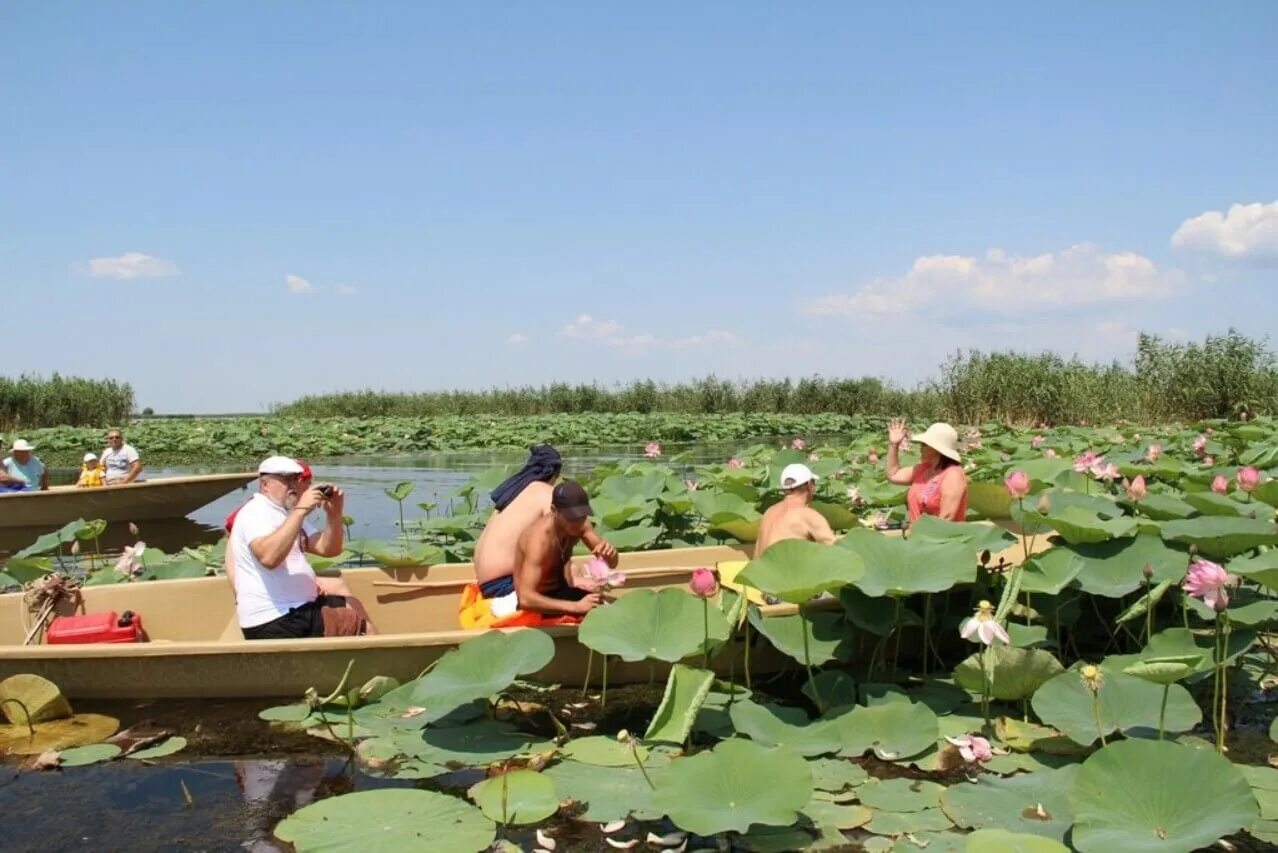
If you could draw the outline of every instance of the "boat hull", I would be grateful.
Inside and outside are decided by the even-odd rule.
[[[70,486],[55,487],[48,490],[0,494],[0,528],[42,528],[57,527],[78,518],[122,522],[180,518],[249,483],[257,475],[245,473],[166,478],[120,485],[86,488]]]

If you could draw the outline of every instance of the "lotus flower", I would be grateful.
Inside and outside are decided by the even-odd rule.
[[[808,459],[809,462],[816,462],[820,460],[820,455],[814,452],[809,454]]]
[[[1229,482],[1227,478],[1222,475],[1218,475],[1213,478],[1211,485],[1211,491],[1217,494],[1224,495],[1229,491]]]
[[[805,439],[795,437],[791,443],[791,449],[798,451],[802,451],[807,447]]]
[[[1236,478],[1237,484],[1239,489],[1247,493],[1251,492],[1260,484],[1261,476],[1260,472],[1256,467],[1249,466],[1241,469],[1237,472]]]
[[[1209,466],[1213,466],[1215,463],[1215,459],[1213,455],[1208,455],[1203,457],[1202,461],[1204,465]]]
[[[1092,474],[1098,479],[1108,483],[1118,479],[1121,475],[1117,467],[1112,463],[1103,463],[1099,461],[1091,469]]]
[[[1185,581],[1181,586],[1191,596],[1199,598],[1208,606],[1217,611],[1225,610],[1229,600],[1228,587],[1238,584],[1238,577],[1229,574],[1222,566],[1206,560],[1197,560],[1189,565]]]
[[[1104,678],[1100,668],[1094,665],[1089,664],[1084,666],[1079,670],[1080,678],[1084,685],[1093,695],[1098,694],[1102,687]]]
[[[691,592],[699,598],[707,599],[716,595],[719,590],[719,581],[715,572],[707,568],[698,568],[693,571],[690,582]]]
[[[957,748],[964,761],[968,763],[983,763],[989,761],[994,757],[989,740],[977,735],[954,738],[946,736],[947,741]]]
[[[867,462],[872,465],[876,465],[879,461],[879,455],[875,452],[871,451],[867,457]]]
[[[644,452],[645,458],[656,458],[660,456],[662,452],[661,444],[655,441],[651,441],[645,444]]]
[[[1053,448],[1049,448],[1045,450],[1044,454],[1046,458],[1057,458],[1057,453]]]
[[[1130,483],[1126,483],[1126,490],[1128,498],[1133,501],[1141,501],[1148,495],[1146,482],[1143,476],[1138,475]]]
[[[1204,456],[1206,452],[1206,446],[1207,440],[1205,436],[1200,434],[1200,435],[1196,437],[1193,443],[1193,449],[1196,455],[1200,456]]]
[[[139,541],[132,546],[128,546],[124,548],[115,566],[116,571],[126,575],[138,575],[144,570],[142,559],[146,546],[144,542]]]
[[[860,505],[863,501],[862,495],[857,487],[854,486],[847,489],[847,495],[849,502],[853,505]]]
[[[739,458],[733,457],[727,461],[727,468],[733,470],[738,470],[744,468],[744,463]]]
[[[1005,479],[1005,485],[1011,495],[1015,499],[1022,499],[1028,495],[1030,490],[1030,479],[1024,471],[1017,470],[1009,473]]]
[[[1097,462],[1100,457],[1094,452],[1089,450],[1075,458],[1073,463],[1074,471],[1078,473],[1086,473]]]
[[[880,530],[887,529],[889,525],[889,519],[886,513],[877,510],[873,518],[873,524],[875,528]]]
[[[973,634],[977,635],[980,642],[986,645],[992,645],[995,639],[1010,645],[1010,636],[994,617],[994,607],[988,600],[983,600],[979,604],[973,616],[964,621],[960,628],[960,635],[965,639],[970,639]]]
[[[606,561],[596,557],[587,561],[584,565],[577,585],[590,591],[607,591],[613,588],[623,586],[627,579],[624,573],[613,570]]]
[[[1158,462],[1163,453],[1163,448],[1161,444],[1153,443],[1147,449],[1145,458],[1152,464]]]
[[[690,491],[697,491],[699,488],[699,483],[695,480],[685,480],[685,487]]]
[[[1045,437],[1041,435],[1034,435],[1031,441],[1032,448],[1037,449],[1041,447],[1045,440]]]

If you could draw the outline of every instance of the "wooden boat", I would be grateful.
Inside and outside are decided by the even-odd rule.
[[[126,484],[89,488],[70,486],[53,487],[46,491],[0,493],[0,528],[53,528],[78,518],[122,522],[181,518],[255,479],[256,473],[242,473],[162,478]]]

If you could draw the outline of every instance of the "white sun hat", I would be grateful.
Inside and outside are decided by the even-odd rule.
[[[932,424],[923,434],[913,437],[914,441],[932,448],[938,453],[956,462],[962,461],[959,449],[959,439],[957,431],[948,423],[939,422]]]
[[[816,475],[803,463],[792,463],[783,469],[780,479],[780,485],[783,490],[791,490],[817,480]]]
[[[14,441],[11,450],[14,451],[32,451],[36,449],[34,445],[32,445],[24,439],[19,438]]]
[[[94,461],[97,461],[98,457],[95,453],[90,452],[85,454],[83,458],[83,462],[86,463]]]
[[[302,474],[303,470],[300,464],[294,459],[289,457],[276,455],[265,459],[260,465],[258,471],[259,475],[274,475],[285,476]]]

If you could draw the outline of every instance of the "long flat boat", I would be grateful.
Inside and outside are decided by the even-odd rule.
[[[161,478],[132,483],[89,488],[58,486],[42,491],[0,493],[0,528],[23,528],[56,527],[78,518],[122,522],[164,519],[179,519],[248,483],[258,475],[246,472],[237,473]]]

